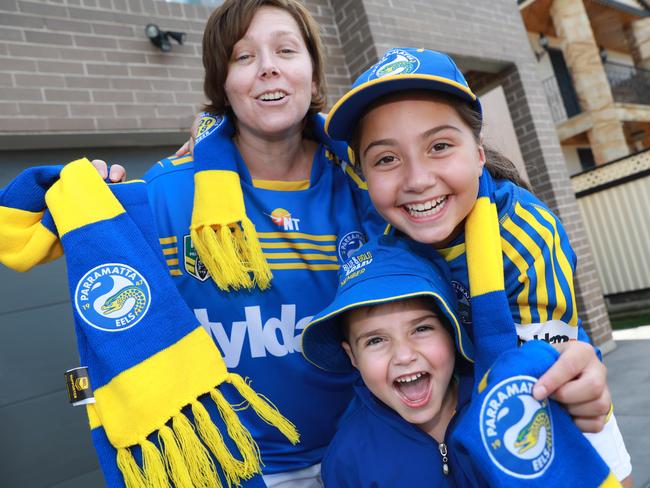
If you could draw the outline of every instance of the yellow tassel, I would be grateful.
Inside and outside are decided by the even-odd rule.
[[[184,458],[184,454],[181,450],[172,430],[168,426],[164,425],[158,431],[159,440],[164,454],[164,459],[167,471],[173,483],[175,488],[195,488],[191,476],[189,472]]]
[[[223,488],[218,473],[210,454],[197,436],[192,425],[188,419],[182,413],[175,416],[172,420],[172,426],[174,433],[187,464],[187,467],[195,486],[199,488]]]
[[[148,484],[143,472],[136,462],[133,456],[128,448],[117,448],[117,465],[123,476],[125,484],[127,488],[148,488]]]
[[[225,443],[221,434],[212,421],[209,414],[203,405],[198,401],[191,404],[192,411],[194,415],[194,422],[200,436],[214,455],[223,472],[229,487],[233,484],[239,485],[245,471],[245,467],[242,461],[240,461],[233,457]]]
[[[218,228],[218,239],[222,247],[224,253],[219,258],[224,260],[224,268],[228,273],[227,278],[233,288],[238,289],[242,287],[249,289],[253,287],[253,282],[248,272],[249,271],[248,264],[245,257],[241,253],[241,244],[237,242],[236,235],[236,230],[229,226],[225,225]],[[237,223],[232,226],[237,228]]]
[[[244,380],[241,376],[230,372],[225,379],[234,386],[238,391],[248,402],[255,411],[259,417],[269,424],[275,426],[293,444],[299,443],[299,434],[294,424],[284,417],[273,403],[257,394]]]
[[[243,231],[243,237],[244,241],[243,245],[245,258],[248,262],[248,266],[254,277],[256,285],[262,290],[269,288],[272,277],[272,273],[269,265],[264,256],[254,225],[248,218],[244,218],[241,223]]]
[[[244,470],[243,477],[248,478],[261,471],[261,456],[259,448],[257,444],[247,429],[244,427],[239,418],[229,403],[217,389],[210,392],[211,397],[218,407],[219,412],[227,427],[228,434],[235,443],[243,459]]]
[[[170,488],[169,480],[166,471],[163,459],[157,447],[151,442],[145,439],[145,440],[139,443],[142,451],[143,467],[143,471],[150,488]]]
[[[192,241],[195,248],[202,261],[208,270],[213,280],[221,290],[228,290],[228,284],[225,278],[226,274],[222,268],[221,262],[213,258],[213,256],[218,256],[221,252],[216,238],[212,239],[203,235],[207,233],[212,233],[212,230],[202,227],[197,229],[192,228],[190,231]]]

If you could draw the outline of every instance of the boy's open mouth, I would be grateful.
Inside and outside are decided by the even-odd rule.
[[[393,381],[393,385],[403,403],[410,408],[417,408],[426,404],[429,400],[431,392],[431,375],[426,372],[420,372],[401,376]]]

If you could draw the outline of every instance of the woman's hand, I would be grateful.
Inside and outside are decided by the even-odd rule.
[[[190,129],[190,138],[176,151],[175,156],[180,157],[189,154],[193,155],[194,147],[195,140],[197,135],[199,123],[203,116],[203,113],[198,113],[195,118]]]
[[[110,182],[113,183],[124,182],[126,179],[126,171],[124,167],[117,164],[111,165],[110,172],[109,175],[107,163],[102,160],[96,159],[91,161],[92,165],[96,168],[99,173],[104,181],[108,177]]]
[[[598,358],[592,346],[585,342],[575,341],[553,345],[561,354],[555,364],[538,380],[533,389],[533,396],[538,400],[551,396],[556,400],[563,404],[573,418],[579,429],[584,432],[599,432],[604,426],[611,407],[611,397],[606,380],[606,367]]]

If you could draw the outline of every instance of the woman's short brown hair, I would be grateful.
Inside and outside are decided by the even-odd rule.
[[[245,35],[256,12],[262,6],[276,7],[286,11],[296,20],[312,60],[314,81],[317,85],[317,93],[313,96],[308,113],[318,113],[326,107],[326,86],[324,72],[323,50],[318,25],[306,8],[297,0],[225,0],[225,2],[212,13],[207,22],[203,38],[203,62],[205,70],[204,91],[209,103],[203,108],[210,113],[226,113],[228,109],[227,99],[224,88],[231,56],[235,44]]]

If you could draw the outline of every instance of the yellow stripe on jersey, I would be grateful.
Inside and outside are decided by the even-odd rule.
[[[264,253],[264,256],[269,260],[276,259],[274,260],[283,259],[300,259],[316,261],[330,261],[337,262],[338,260],[336,256],[326,255],[327,254],[308,253],[304,254],[300,253],[284,252],[286,253]]]
[[[302,191],[310,188],[310,180],[289,181],[273,180],[268,180],[254,179],[252,180],[254,188],[279,191]]]
[[[182,274],[182,272],[178,269],[172,269],[168,272],[170,272],[170,275],[175,276],[181,276]]]
[[[336,251],[336,245],[324,245],[309,243],[299,243],[288,241],[290,242],[261,242],[261,247],[264,249],[280,249],[289,248],[298,250],[299,249],[305,249],[325,251]]]
[[[258,237],[262,239],[300,239],[311,240],[321,242],[331,241],[336,242],[338,236],[334,235],[317,235],[295,232],[258,232]]]
[[[177,241],[177,237],[175,236],[170,236],[172,237],[159,238],[159,241],[161,245],[168,244],[176,243]]]
[[[177,265],[179,264],[179,260],[176,258],[172,259],[167,259],[166,262],[168,266],[172,266]]]
[[[270,269],[275,270],[305,269],[316,271],[327,270],[338,270],[339,266],[336,264],[317,264],[301,262],[302,263],[269,263]]]
[[[546,227],[541,224],[534,215],[517,203],[515,207],[515,213],[526,221],[542,238],[551,255],[550,261],[553,277],[553,285],[555,289],[555,296],[556,304],[552,314],[552,319],[557,320],[561,319],[565,312],[567,307],[566,302],[566,298],[560,285],[558,280],[558,276],[554,256],[554,241],[552,232]]]
[[[509,218],[503,221],[503,227],[515,237],[533,257],[534,261],[534,268],[536,276],[536,300],[538,304],[544,305],[537,308],[539,315],[539,322],[542,323],[548,321],[548,316],[546,306],[548,302],[548,296],[545,279],[545,271],[546,265],[542,250],[527,233]]]
[[[175,166],[191,162],[193,161],[193,157],[191,155],[177,158],[171,158],[169,159],[172,165]]]
[[[455,246],[448,248],[438,249],[438,251],[448,263],[452,261],[461,255],[465,253],[465,245],[466,244],[462,243]]]
[[[176,254],[178,250],[178,248],[176,247],[172,247],[170,248],[166,248],[162,249],[163,255],[169,255]]]
[[[519,276],[518,281],[524,285],[522,290],[516,298],[519,309],[520,320],[522,324],[528,324],[532,323],[532,317],[528,298],[529,294],[530,281],[526,273],[528,268],[528,264],[524,258],[503,236],[501,240],[502,249],[505,254],[513,263],[519,271]]]
[[[574,280],[573,271],[568,259],[561,246],[560,236],[557,227],[557,222],[547,210],[537,207],[537,209],[541,216],[553,227],[554,241],[554,254],[556,254],[560,268],[568,284],[570,293],[572,312],[568,324],[574,326],[578,326],[578,318],[574,287]]]
[[[346,165],[345,167],[345,171],[350,177],[357,185],[360,189],[367,190],[367,184],[355,173],[353,169],[350,165]]]

